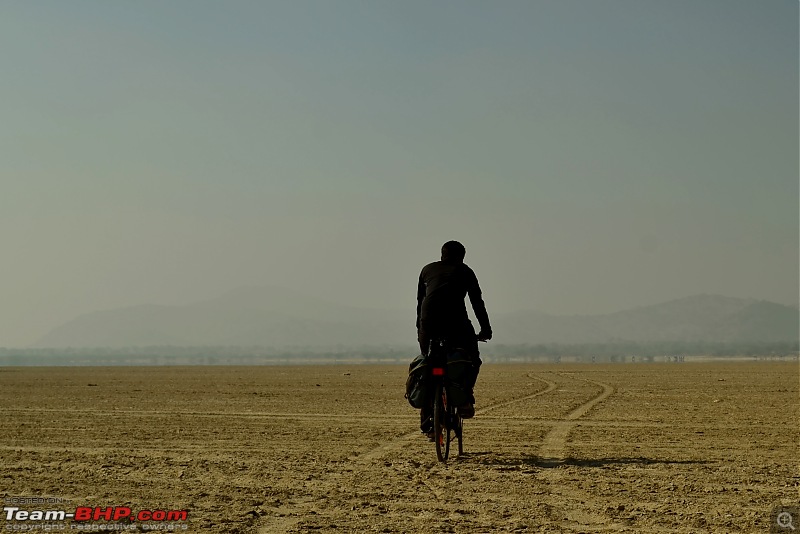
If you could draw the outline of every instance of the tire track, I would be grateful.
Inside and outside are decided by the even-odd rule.
[[[415,431],[403,435],[383,445],[381,445],[363,454],[349,458],[359,464],[364,464],[378,459],[389,452],[403,447],[407,441],[419,438],[421,432]],[[498,403],[476,410],[476,416],[485,414],[491,411],[547,394],[555,390],[557,386],[554,382],[541,377],[533,376],[529,374],[528,377],[545,383],[546,387],[531,394],[511,400]]]
[[[552,466],[562,462],[569,434],[575,426],[580,418],[584,417],[587,413],[614,393],[615,389],[610,385],[600,382],[581,378],[580,380],[599,386],[601,388],[601,392],[570,411],[562,420],[555,422],[553,428],[545,437],[539,452],[539,456],[548,466]]]
[[[597,381],[565,375],[559,372],[559,376],[580,380],[600,387],[601,391],[570,411],[560,420],[555,422],[551,430],[545,436],[538,453],[537,465],[545,468],[540,476],[550,487],[549,496],[553,509],[560,509],[561,528],[566,531],[588,531],[587,526],[593,531],[618,531],[625,526],[614,522],[609,517],[597,511],[593,511],[585,504],[591,502],[591,496],[570,484],[564,484],[564,465],[569,435],[580,419],[589,413],[592,409],[616,392],[613,386]]]
[[[366,470],[368,466],[388,453],[406,446],[410,441],[421,438],[419,431],[414,431],[399,436],[364,453],[353,455],[347,458],[353,468],[346,474],[342,471],[328,473],[324,480],[317,480],[318,484],[326,482],[335,486],[340,485],[339,481],[344,477],[352,477]],[[277,515],[269,517],[266,524],[262,524],[258,530],[259,534],[267,534],[277,532],[285,532],[296,526],[313,508],[315,504],[314,500],[305,498],[283,506],[277,511]],[[555,390],[558,384],[543,377],[536,376],[531,373],[528,377],[544,383],[545,387],[525,396],[493,404],[476,411],[476,415],[482,415],[494,410],[535,398],[549,393]],[[440,501],[442,497],[438,489],[425,480],[420,478],[421,483]]]
[[[493,410],[501,408],[547,394],[555,390],[557,386],[557,384],[545,378],[533,375],[532,373],[528,373],[526,376],[533,379],[538,380],[547,384],[545,388],[529,395],[503,402],[491,405],[476,411],[476,415],[481,415]]]

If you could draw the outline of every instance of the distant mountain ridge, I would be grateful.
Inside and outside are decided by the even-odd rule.
[[[409,345],[415,342],[414,310],[402,311],[368,309],[341,305],[285,289],[268,287],[248,287],[237,289],[214,299],[183,306],[144,305],[86,314],[64,324],[44,336],[35,346],[57,348],[122,347],[163,345],[184,346],[227,346],[304,347],[315,349],[367,346]],[[698,295],[662,303],[601,315],[558,316],[533,311],[491,314],[496,342],[505,344],[574,343],[689,341],[724,342],[796,342],[800,333],[800,314],[797,308],[765,301],[709,295]]]
[[[797,341],[800,334],[800,315],[797,308],[755,299],[743,299],[713,295],[696,295],[662,303],[601,315],[556,316],[529,312],[501,315],[505,330],[504,343],[530,343],[534,339],[539,343],[591,343],[615,341],[651,342],[672,341],[699,342],[774,342]]]
[[[413,309],[410,318],[404,313],[339,305],[287,289],[270,287],[242,287],[213,299],[183,306],[144,305],[97,312],[83,315],[53,330],[37,343],[36,347],[115,347],[164,345],[185,346],[222,346],[311,347],[400,344],[413,330]],[[401,324],[406,326],[403,338],[397,335]]]

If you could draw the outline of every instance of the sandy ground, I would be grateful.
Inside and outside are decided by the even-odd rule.
[[[485,365],[476,390],[478,415],[465,423],[465,455],[444,465],[437,462],[433,445],[417,433],[417,416],[402,397],[406,368],[396,366],[121,368],[0,368],[0,496],[65,498],[55,509],[71,510],[78,506],[128,506],[134,509],[189,510],[188,531],[213,533],[330,532],[760,532],[770,532],[770,509],[777,503],[798,504],[798,364],[761,362],[725,364]],[[22,524],[1,518],[0,529]]]

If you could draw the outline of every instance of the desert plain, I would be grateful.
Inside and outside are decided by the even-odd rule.
[[[417,413],[404,400],[405,365],[126,367],[10,367],[0,369],[0,493],[7,504],[18,498],[46,498],[59,504],[18,506],[23,509],[74,509],[79,506],[188,510],[188,519],[170,528],[201,533],[342,532],[511,532],[770,533],[774,505],[798,505],[798,363],[770,361],[738,363],[538,364],[484,364],[476,390],[476,417],[464,423],[464,455],[443,464],[437,461],[433,445],[419,433]],[[12,521],[2,516],[2,531],[16,531],[32,522]],[[143,532],[147,526],[133,522],[128,531]]]

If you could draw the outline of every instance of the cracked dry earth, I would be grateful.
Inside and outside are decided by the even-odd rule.
[[[659,532],[697,533],[768,532],[772,505],[798,503],[797,441],[798,368],[796,363],[739,363],[524,365],[484,365],[476,391],[477,417],[465,423],[465,455],[444,464],[437,462],[433,445],[416,432],[416,414],[402,398],[405,366],[0,368],[0,495],[68,498],[70,506],[129,506],[135,509],[189,509],[189,532],[216,533],[327,532]]]

